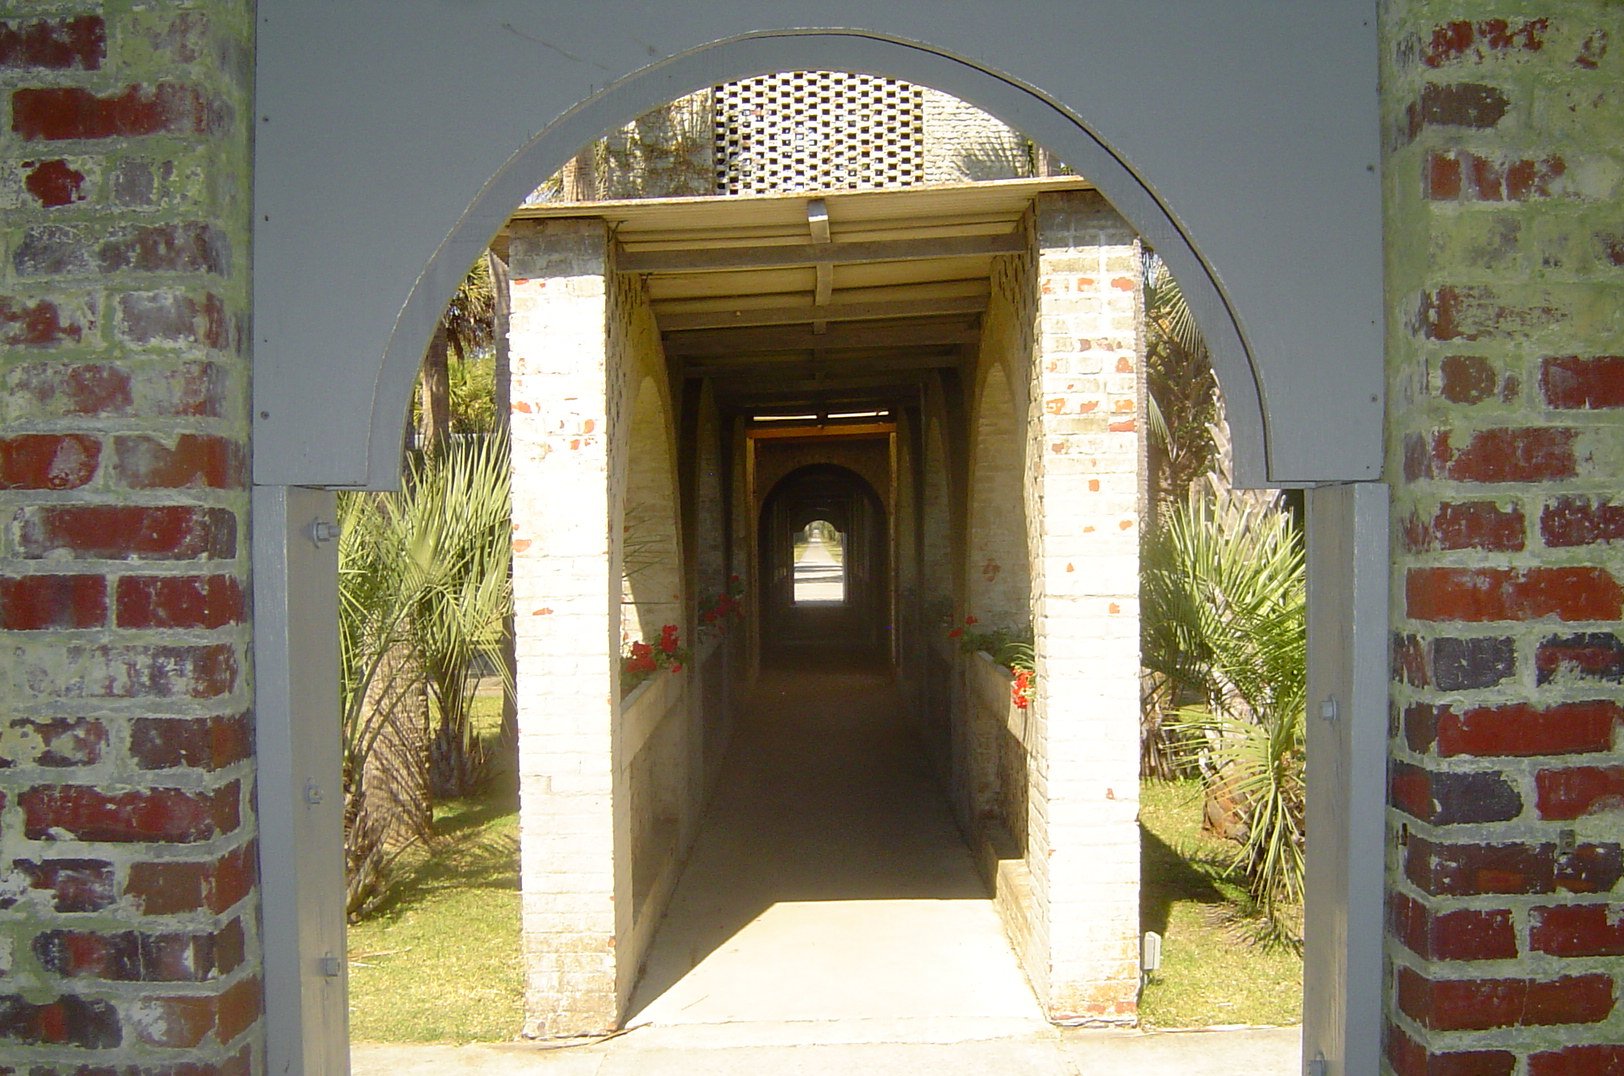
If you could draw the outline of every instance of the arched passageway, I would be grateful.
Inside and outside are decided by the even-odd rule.
[[[598,940],[606,940],[610,948],[620,938],[633,936],[633,943],[623,948],[615,959],[608,960],[591,944],[578,948],[564,948],[564,958],[551,961],[544,974],[552,977],[559,988],[559,996],[571,991],[577,1000],[591,994],[591,999],[581,1006],[571,1005],[559,1009],[553,1014],[562,1018],[562,1022],[550,1026],[559,1029],[602,1022],[606,999],[608,1012],[619,1011],[635,970],[636,958],[643,946],[635,938],[649,928],[654,908],[645,909],[630,907],[644,900],[620,900],[623,894],[637,894],[658,904],[654,895],[665,886],[666,880],[657,879],[645,885],[633,885],[630,880],[637,871],[637,864],[616,862],[600,872],[602,876],[592,878],[594,906],[573,916],[562,910],[565,904],[585,906],[586,901],[527,901],[527,907],[534,905],[538,909],[537,922],[556,915],[552,922],[561,922],[568,917],[588,924],[587,928]],[[1152,230],[1160,230],[1167,240],[1166,248],[1180,250],[1194,271],[1193,278],[1199,280],[1199,288],[1208,297],[1208,314],[1228,308],[1228,301],[1219,294],[1215,276],[1205,271],[1205,264],[1191,242],[1173,222],[1171,217],[1158,198],[1101,142],[1090,133],[1084,140],[1090,144],[1085,147],[1079,139],[1081,129],[1063,109],[1046,100],[1042,100],[1012,80],[1006,82],[977,68],[960,74],[958,78],[967,88],[973,86],[980,98],[1006,106],[1011,101],[1031,100],[1027,106],[1034,121],[1032,128],[1041,134],[1053,129],[1056,144],[1068,143],[1080,146],[1079,161],[1087,157],[1099,165],[1097,173],[1103,181],[1113,185],[1115,199],[1130,212],[1150,223]],[[677,712],[687,706],[692,693],[689,688],[673,689],[668,685],[661,692],[645,692],[644,699],[659,696],[661,710],[651,725],[643,726],[627,720],[627,714],[617,712],[626,700],[613,695],[609,701],[609,712],[604,714],[598,700],[589,698],[583,693],[572,699],[553,698],[554,702],[581,702],[583,714],[567,714],[566,721],[593,730],[594,744],[586,745],[578,741],[567,747],[576,728],[550,729],[532,746],[550,757],[569,758],[570,766],[547,775],[557,789],[573,784],[583,796],[600,796],[622,778],[622,768],[631,761],[629,756],[650,746],[666,714]],[[1076,990],[1079,968],[1067,960],[1055,961],[1044,955],[1057,947],[1073,953],[1091,948],[1110,950],[1106,958],[1119,966],[1132,957],[1119,951],[1123,923],[1113,923],[1107,935],[1092,935],[1086,930],[1076,931],[1072,920],[1050,920],[1043,916],[1026,916],[1024,929],[1006,916],[1006,925],[1010,925],[1012,934],[1021,935],[1028,956],[1035,952],[1043,956],[1040,966],[1028,961],[1027,970],[1041,992],[1052,998],[1061,997],[1058,1007],[1051,999],[1050,1012],[1057,1014],[1081,1011],[1100,1011],[1093,1006],[1104,1006],[1107,1011],[1113,1003],[1108,996],[1089,989]],[[732,63],[742,63],[747,70],[753,61],[742,59],[760,46],[774,56],[781,50],[791,53],[801,52],[811,55],[827,47],[832,55],[865,55],[864,64],[879,69],[908,69],[928,78],[931,71],[941,72],[947,85],[957,80],[949,75],[961,62],[947,54],[914,49],[883,38],[855,35],[852,40],[835,42],[831,39],[844,35],[807,35],[799,40],[778,42],[766,37],[730,42],[722,49]],[[544,398],[540,395],[514,398],[515,408],[546,403],[546,410],[537,409],[539,419],[558,425],[548,428],[545,434],[530,446],[556,454],[594,450],[593,425],[598,424],[600,438],[613,424],[604,423],[602,414],[590,403],[603,388],[612,390],[600,394],[611,399],[615,396],[613,378],[605,382],[603,375],[611,373],[611,369],[604,366],[592,367],[592,356],[583,356],[591,373],[600,379],[587,387],[595,390],[584,396],[570,397],[574,401],[587,400],[587,404],[572,408],[556,407],[558,384],[550,386],[553,394]],[[551,651],[541,648],[539,666],[545,666],[548,659],[559,658],[556,669],[541,668],[543,679],[552,682],[567,681],[573,674],[570,670],[578,667],[600,644],[596,639],[611,637],[600,620],[607,620],[599,610],[588,607],[590,587],[580,593],[581,602],[560,607],[546,603],[549,593],[540,589],[532,591],[530,596],[537,607],[529,612],[536,617],[562,615],[556,623],[563,625],[568,617],[568,623],[563,630],[550,638],[563,644]],[[1108,615],[1118,615],[1125,606],[1122,602],[1112,600],[1113,592],[1101,592],[1098,580],[1103,576],[1109,580],[1113,575],[1120,581],[1121,573],[1112,571],[1112,566],[1106,564],[1104,572],[1080,573],[1074,561],[1052,556],[1055,550],[1034,549],[1031,561],[1033,594],[1056,600],[1052,611],[1058,613],[1064,608],[1074,612],[1085,606],[1095,606],[1097,611],[1109,610]],[[587,107],[571,112],[568,121],[547,132],[533,147],[535,152],[528,150],[513,162],[514,166],[503,169],[498,182],[491,185],[478,197],[479,212],[474,215],[483,220],[490,220],[490,205],[506,200],[511,205],[514,169],[551,154],[558,158],[560,146],[574,144],[579,138],[570,138],[570,132],[581,125],[590,130],[603,127],[601,113],[624,107],[627,97],[622,91],[629,82],[615,88],[613,92],[589,103]],[[394,333],[401,341],[412,336],[410,323],[435,306],[433,295],[448,279],[447,266],[461,266],[464,246],[474,239],[473,233],[480,230],[480,224],[463,225],[454,228],[450,241],[432,257],[430,269],[419,282],[411,286],[411,297],[402,315],[390,323],[392,331],[404,327],[404,331]],[[961,405],[966,395],[965,371],[956,368],[964,362],[962,354],[957,361],[918,367],[932,371],[919,379],[929,384],[914,386],[920,390],[913,398],[917,400],[944,399],[949,403],[944,412],[956,422],[962,421],[963,413],[954,415],[953,408]],[[1094,502],[1085,494],[1102,493],[1118,499],[1124,494],[1121,471],[1107,469],[1104,479],[1089,479],[1101,483],[1099,488],[1079,488],[1069,480],[1080,478],[1079,474],[1065,475],[1063,467],[1057,467],[1055,477],[1059,479],[1046,489],[1057,505],[1062,500],[1079,504],[1090,504],[1103,516],[1118,514],[1115,505],[1102,506],[1106,498]],[[587,261],[596,258],[603,277],[617,281],[614,285],[605,287],[597,299],[602,300],[605,295],[615,296],[606,304],[600,303],[597,311],[617,309],[621,290],[636,291],[635,287],[623,289],[617,272],[631,269],[630,264],[618,270],[613,262],[627,250],[623,244],[604,246],[589,228],[575,232],[575,238],[582,241],[575,253],[587,255]],[[916,646],[922,643],[929,646],[933,629],[946,627],[955,617],[966,612],[963,583],[956,583],[942,624],[933,622],[939,614],[933,608],[921,615],[927,607],[916,596],[900,595],[911,599],[901,603],[912,607],[906,610],[899,608],[895,621],[902,623],[904,611],[911,617],[915,630],[911,642]],[[571,832],[576,832],[574,825],[581,822],[580,831],[590,831],[598,840],[609,842],[616,850],[636,844],[626,833],[626,827],[636,824],[633,818],[620,817],[618,807],[615,816],[589,819],[560,813],[552,820],[568,822]],[[285,441],[278,442],[273,431],[264,442],[269,450],[258,458],[263,465],[261,476],[264,481],[290,481],[289,476],[309,463],[309,452],[288,451]],[[1116,697],[1116,684],[1088,684],[1081,681],[1077,670],[1056,661],[1050,671],[1055,674],[1048,682],[1065,688],[1067,696],[1078,698],[1086,704],[1120,702]],[[948,730],[952,749],[947,756],[953,776],[962,779],[966,773],[985,773],[987,764],[983,738],[961,735],[961,730]],[[1032,442],[1058,457],[1075,452],[1078,457],[1091,450],[1082,447],[1086,442],[1083,428],[1088,423],[1078,423],[1079,428],[1062,431],[1056,427],[1045,428],[1044,420],[1029,425],[1028,434]],[[1039,889],[1063,881],[1067,884],[1077,881],[1076,877],[1061,878],[1066,871],[1074,871],[1076,863],[1086,861],[1095,850],[1085,840],[1065,849],[1063,855],[1053,857],[1055,863],[1062,863],[1065,867],[1057,873],[1051,864],[1042,876],[1034,874],[1026,880]],[[276,377],[255,382],[265,387],[264,406],[258,410],[259,421],[267,424],[266,429],[275,431],[277,423],[286,421],[289,413],[298,413],[298,409],[288,405],[297,395],[278,395],[279,387]],[[376,382],[378,390],[373,396],[374,406],[388,412],[402,382],[397,368],[404,368],[397,353],[404,347],[411,347],[409,342],[401,345],[391,344],[386,369]],[[515,256],[515,267],[522,258],[529,259],[526,265],[533,275],[515,273],[515,281],[531,282],[544,274],[535,271],[548,253],[548,237],[539,229],[530,229],[523,237],[530,250]],[[384,481],[369,471],[356,469],[356,452],[334,454],[340,462],[332,473],[323,472],[315,481],[362,483]],[[560,539],[560,544],[547,549],[539,542],[532,545],[533,554],[579,556],[590,561],[592,535],[579,534],[548,536]],[[1062,402],[1057,411],[1047,412],[1057,418],[1066,414],[1068,404],[1086,403],[1082,397],[1092,390],[1100,397],[1086,414],[1097,410],[1100,418],[1115,413],[1108,407],[1100,411],[1100,405],[1117,402],[1110,399],[1113,390],[1107,388],[1081,389],[1072,384],[1062,392]],[[679,780],[673,797],[679,804],[673,822],[679,835],[675,844],[681,846],[692,819],[692,805],[699,795],[692,784]],[[1017,255],[1014,265],[1006,261],[1000,268],[1001,276],[992,276],[994,294],[1004,294],[1006,299],[1031,295],[1018,285],[1024,278]],[[1251,427],[1258,436],[1245,439],[1244,446],[1250,457],[1255,473],[1261,473],[1268,451],[1263,443],[1262,430],[1261,397],[1260,393],[1253,409]],[[1073,727],[1065,730],[1069,740],[1061,757],[1048,759],[1052,778],[1055,763],[1075,769],[1085,750],[1080,729]],[[1237,317],[1227,328],[1220,325],[1221,334],[1228,340],[1230,354],[1239,374],[1237,381],[1245,381],[1245,364],[1239,360],[1247,350],[1240,338],[1240,324]],[[683,85],[695,81],[689,57],[680,60],[673,66],[667,66],[653,82],[660,86]],[[899,544],[912,544],[916,549],[931,544],[920,540],[919,513],[915,512],[913,521],[910,525],[899,495],[895,518],[899,532],[905,532],[909,526],[913,526],[913,534],[899,533]],[[1026,412],[1029,418],[1038,416],[1032,405],[1040,398],[1045,398],[1044,406],[1047,411],[1050,384],[1039,379],[1028,384],[1031,391]],[[1097,818],[1080,818],[1077,809],[1088,810],[1088,805],[1063,803],[1065,810],[1055,812],[1056,819],[1072,824],[1098,822]],[[1290,466],[1303,462],[1301,430],[1294,426],[1290,432],[1294,438],[1292,447],[1281,455]],[[960,814],[960,825],[972,828],[980,814],[973,798],[966,804],[954,803]],[[268,320],[267,330],[283,349],[292,337],[285,322],[272,322]],[[527,875],[533,871],[544,876],[555,863],[542,853],[526,866]],[[962,477],[955,481],[950,476],[949,498],[962,508],[964,490]],[[1053,626],[1057,633],[1080,626],[1077,618],[1058,615]],[[1040,844],[1034,847],[1033,863],[1047,863],[1056,849]],[[942,417],[943,413],[921,409],[920,413],[909,418],[914,421],[923,421],[926,426]],[[1121,655],[1107,645],[1094,658],[1108,663],[1120,663]],[[1107,904],[1124,904],[1121,892],[1101,890],[1099,894]],[[370,433],[373,445],[388,443],[390,439],[379,432],[382,423],[374,423]],[[677,757],[688,754],[691,762],[694,737],[686,739],[687,746],[668,752],[668,756]],[[267,206],[274,211],[264,215],[267,220],[286,220],[281,205]],[[701,60],[706,80],[715,76],[715,65]],[[401,262],[414,272],[422,259],[410,256]],[[1060,383],[1068,376],[1084,373],[1080,367],[1063,371],[1049,370],[1061,374]],[[1113,815],[1126,805],[1119,802],[1106,812],[1114,816],[1106,820],[1113,824],[1121,821]],[[742,409],[750,406],[742,402],[749,394],[741,392],[733,401],[733,407]],[[1041,499],[1047,491],[1041,487],[1026,490],[1028,502],[1033,495]],[[613,572],[607,572],[601,580],[605,588],[611,588],[615,581]],[[1103,545],[1090,551],[1094,555],[1111,556],[1108,546]],[[1044,809],[1044,804],[1028,801],[1025,808],[1036,813]],[[673,408],[685,415],[689,413],[686,401],[676,401]],[[1043,574],[1049,572],[1064,572],[1068,575],[1077,574],[1076,580]],[[1035,741],[1017,739],[1020,749],[1029,750]],[[710,760],[708,756],[699,768],[700,772],[710,774]],[[638,83],[640,92],[646,92],[652,83],[645,79]],[[803,380],[818,382],[823,376],[815,371]],[[1051,432],[1063,434],[1060,441],[1046,440],[1046,435]],[[1106,800],[1112,800],[1114,789],[1108,785],[1104,788]],[[1003,722],[1008,728],[1008,715],[994,715],[993,720]],[[915,489],[909,494],[917,504],[924,500]],[[1084,533],[1099,533],[1104,529],[1091,524]],[[1018,251],[1011,249],[993,253],[995,257],[1005,254],[1018,255]],[[1363,415],[1365,399],[1362,394],[1355,393]],[[1092,335],[1086,339],[1109,339],[1104,332]],[[1368,402],[1379,410],[1379,400],[1372,394]],[[1109,884],[1119,891],[1121,879],[1112,879]],[[1033,310],[1015,310],[1016,315],[1032,315]],[[1040,902],[1029,906],[1028,912],[1046,906]],[[617,554],[610,537],[610,561]],[[481,177],[488,175],[489,170],[477,165]],[[608,907],[602,907],[604,902],[595,898],[608,895]],[[911,462],[896,469],[899,474],[907,471]],[[1011,114],[1023,112],[1020,105],[1010,108]],[[436,241],[445,234],[443,228],[435,233]],[[518,539],[528,543],[533,541],[528,534]],[[277,367],[274,358],[266,365],[273,370]],[[1071,400],[1063,399],[1065,392],[1075,393]],[[578,99],[580,94],[564,98],[570,102]],[[1028,316],[1025,322],[1030,326],[1036,320]],[[689,805],[686,814],[680,804],[685,802]],[[389,307],[392,312],[401,308],[396,304]],[[586,517],[595,518],[596,512],[587,512]],[[622,922],[622,916],[632,917],[630,922]],[[1090,761],[1103,762],[1103,758],[1097,756]],[[991,572],[992,566],[984,565],[984,571]],[[1079,587],[1084,578],[1092,581]],[[904,573],[898,572],[897,579],[904,579]],[[1110,760],[1114,763],[1122,761],[1113,756]],[[578,298],[594,298],[583,293]],[[362,348],[363,353],[371,354],[370,349]],[[1074,694],[1072,687],[1083,688]],[[531,857],[531,849],[527,847],[526,855]],[[1022,521],[1023,526],[1030,526],[1029,521]],[[1046,660],[1040,651],[1040,662]],[[272,193],[280,189],[272,185]],[[1097,780],[1100,775],[1096,773],[1091,776]],[[1065,439],[1076,436],[1075,442]],[[591,278],[590,270],[583,276]],[[615,473],[610,466],[609,476]],[[579,342],[571,338],[571,345]]]
[[[877,657],[888,648],[892,602],[888,516],[878,494],[860,475],[834,464],[811,464],[783,477],[766,497],[759,514],[758,564],[763,586],[758,614],[764,656],[774,663],[797,660],[810,652]],[[887,445],[877,442],[883,458]]]

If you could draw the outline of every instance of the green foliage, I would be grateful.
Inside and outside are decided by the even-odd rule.
[[[489,351],[471,356],[462,362],[453,364],[448,368],[451,414],[451,430],[452,434],[485,435],[495,433],[498,428],[495,399],[495,355]]]
[[[1146,255],[1143,278],[1146,333],[1147,418],[1152,440],[1151,481],[1153,495],[1158,503],[1177,503],[1198,480],[1215,467],[1217,452],[1212,429],[1220,421],[1216,383],[1208,350],[1181,289],[1159,257]]]
[[[397,698],[405,689],[391,680],[414,681],[430,692],[441,718],[435,736],[467,745],[471,736],[467,720],[469,673],[477,660],[493,663],[508,684],[511,675],[500,660],[503,623],[511,608],[508,450],[504,439],[462,441],[412,463],[401,492],[343,494],[338,498],[341,533],[339,556],[341,697],[346,805],[346,848],[351,869],[349,911],[357,915],[386,892],[388,869],[403,847],[385,848],[396,828],[370,814],[377,802],[367,798],[367,783],[378,772],[373,753],[427,742],[429,730],[400,728],[400,722],[420,720],[410,709],[377,705],[379,698]],[[426,803],[401,805],[401,809],[427,814]]]
[[[1169,513],[1145,544],[1142,555],[1142,661],[1150,671],[1202,705],[1183,707],[1173,725],[1176,750],[1197,761],[1215,789],[1239,804],[1247,832],[1239,856],[1271,936],[1294,944],[1301,933],[1296,923],[1302,896],[1304,857],[1304,717],[1306,694],[1305,566],[1301,537],[1293,517],[1273,500],[1241,493],[1221,491],[1195,496]]]

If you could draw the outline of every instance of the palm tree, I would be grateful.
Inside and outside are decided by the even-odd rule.
[[[353,918],[374,906],[387,892],[390,866],[405,849],[432,838],[429,777],[430,741],[428,697],[438,702],[442,726],[467,739],[467,671],[477,659],[492,660],[511,679],[499,656],[503,621],[511,610],[508,454],[504,437],[454,443],[445,451],[413,461],[402,491],[387,494],[349,493],[340,496],[340,628],[346,860],[349,868],[347,910]]]
[[[1160,258],[1148,253],[1144,260],[1143,286],[1146,329],[1147,416],[1150,433],[1151,510],[1184,500],[1192,484],[1214,469],[1217,460],[1214,429],[1222,423],[1217,383],[1211,367],[1210,354],[1180,286]]]
[[[444,441],[451,428],[451,393],[449,361],[453,353],[459,362],[464,362],[475,349],[488,346],[493,342],[495,302],[488,259],[482,255],[470,268],[436,325],[425,353],[420,380],[420,400],[419,445],[429,451]]]
[[[1300,531],[1290,512],[1277,502],[1212,484],[1170,511],[1145,546],[1141,590],[1144,614],[1143,663],[1185,697],[1201,699],[1202,705],[1181,707],[1171,729],[1174,752],[1199,763],[1211,793],[1228,800],[1239,815],[1239,861],[1272,938],[1295,944],[1300,935],[1296,920],[1302,898],[1304,851],[1304,729],[1306,697],[1305,560]]]

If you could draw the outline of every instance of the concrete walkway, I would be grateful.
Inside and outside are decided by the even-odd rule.
[[[697,1036],[649,1027],[605,1041],[563,1046],[532,1044],[449,1046],[353,1046],[353,1072],[360,1076],[858,1076],[1249,1076],[1287,1076],[1301,1071],[1299,1028],[1142,1034],[1131,1032],[1042,1030],[1027,1036],[957,1042],[780,1043],[774,1046],[735,1040],[724,1030]]]
[[[916,743],[901,721],[889,673],[808,659],[791,671],[765,672],[746,712],[697,843],[650,952],[625,1034],[594,1043],[410,1047],[357,1045],[353,1070],[363,1076],[472,1073],[616,1076],[623,1074],[986,1074],[1174,1073],[1184,1076],[1297,1072],[1298,1029],[1146,1035],[1129,1032],[1058,1031],[1045,1022],[940,793],[927,772]]]

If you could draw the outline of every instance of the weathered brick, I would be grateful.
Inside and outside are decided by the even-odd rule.
[[[127,370],[117,366],[96,363],[72,364],[42,362],[24,364],[10,368],[0,375],[0,383],[16,408],[16,413],[35,417],[112,416],[127,413],[131,406],[131,379]]]
[[[1430,673],[1426,645],[1418,636],[1406,633],[1393,633],[1392,660],[1393,677],[1400,682],[1414,687],[1424,687],[1430,685]]]
[[[184,767],[215,770],[246,759],[252,753],[252,726],[247,714],[213,716],[205,718],[135,718],[131,728],[131,755],[142,768],[149,769]]]
[[[235,514],[228,509],[187,506],[148,507],[96,505],[31,507],[18,511],[18,550],[23,557],[45,557],[64,552],[79,557],[106,559],[194,559],[203,557],[232,558],[237,554],[237,523]]]
[[[1411,951],[1428,960],[1464,961],[1515,958],[1519,953],[1515,925],[1511,912],[1503,909],[1489,910],[1473,909],[1436,913],[1421,902],[1400,893],[1391,893],[1388,902],[1388,927]]]
[[[1594,498],[1586,496],[1562,496],[1547,505],[1541,513],[1540,528],[1545,544],[1553,548],[1571,547],[1624,541],[1624,505],[1614,504],[1610,498]]]
[[[1489,772],[1465,772],[1431,771],[1403,762],[1394,762],[1392,769],[1390,787],[1393,805],[1417,818],[1435,825],[1505,821],[1518,817],[1522,812],[1523,802],[1516,790],[1501,774]]]
[[[1609,700],[1557,704],[1544,709],[1524,702],[1468,707],[1423,703],[1411,704],[1405,711],[1406,739],[1413,751],[1435,751],[1440,756],[1525,757],[1610,751],[1615,727],[1624,721],[1624,707]]]
[[[45,18],[22,21],[0,20],[0,68],[54,70],[98,70],[106,57],[106,27],[102,17],[95,15],[78,15],[62,18]]]
[[[1577,681],[1593,681],[1624,683],[1624,637],[1610,632],[1586,632],[1562,636],[1548,636],[1541,641],[1536,652],[1537,681],[1539,685]]]
[[[263,1006],[262,988],[258,978],[244,978],[221,994],[218,1007],[217,1028],[217,1037],[223,1044],[233,1042],[255,1024],[259,1019]]]
[[[115,600],[115,623],[121,628],[217,628],[241,622],[245,615],[246,607],[242,583],[237,577],[226,575],[203,576],[125,576],[118,581]]]
[[[0,490],[15,489],[58,490],[75,489],[86,485],[97,475],[102,447],[97,437],[79,434],[24,434],[0,440]]]
[[[1517,1055],[1505,1050],[1474,1050],[1434,1052],[1412,1039],[1396,1026],[1388,1025],[1384,1054],[1397,1076],[1511,1076],[1517,1063]]]
[[[0,748],[0,768],[16,765],[29,765],[47,768],[66,768],[93,765],[99,761],[108,742],[108,732],[103,722],[93,718],[63,718],[12,718],[6,744]]]
[[[26,162],[24,167],[28,169],[23,186],[43,207],[50,208],[66,206],[86,200],[87,196],[84,190],[85,174],[69,165],[65,159],[58,158],[36,162]]]
[[[48,1003],[34,1003],[18,996],[0,995],[0,1037],[21,1045],[65,1045],[88,1049],[110,1049],[122,1045],[122,1030],[118,1011],[111,1002],[68,994]]]
[[[1440,690],[1451,691],[1481,689],[1495,686],[1516,675],[1516,642],[1511,637],[1473,637],[1465,638],[1441,637],[1430,641],[1427,648],[1430,659],[1431,679]]]
[[[20,88],[12,93],[12,131],[22,139],[48,141],[127,138],[158,134],[201,135],[221,128],[229,113],[220,102],[210,100],[194,86],[174,83],[160,83],[149,88],[133,84],[115,95],[99,96],[81,87]]]
[[[229,266],[230,256],[228,238],[212,225],[204,222],[142,226],[111,237],[98,246],[97,264],[104,274],[128,271],[171,273],[198,273],[223,274]]]
[[[1618,844],[1581,844],[1573,852],[1558,856],[1553,879],[1557,890],[1579,893],[1610,893],[1624,874],[1624,849]]]
[[[21,631],[86,629],[104,626],[107,618],[106,580],[100,575],[32,575],[21,577],[0,577],[0,630]]]
[[[41,299],[31,302],[10,297],[0,296],[0,343],[9,346],[39,347],[57,345],[71,340],[76,343],[84,338],[88,327],[83,322],[65,318],[57,304],[51,300]]]
[[[1567,905],[1535,907],[1531,910],[1529,933],[1531,948],[1558,956],[1624,956],[1624,913],[1613,904],[1573,904]]]
[[[1624,407],[1624,356],[1616,355],[1550,357],[1543,360],[1541,368],[1541,385],[1546,400],[1553,408],[1588,410]]]
[[[131,1022],[136,1036],[143,1044],[171,1049],[186,1049],[198,1046],[214,1030],[218,1000],[216,996],[183,995],[179,996],[144,996],[136,1007],[136,1018]]]
[[[210,793],[164,787],[113,793],[88,786],[46,785],[23,790],[18,796],[18,804],[25,816],[27,837],[32,840],[57,839],[146,843],[192,843],[235,831],[239,825],[240,784],[235,780]]]
[[[1449,402],[1470,405],[1495,397],[1499,390],[1496,374],[1488,359],[1474,355],[1450,355],[1443,358],[1439,366],[1441,377],[1440,394]]]
[[[1473,20],[1455,20],[1437,25],[1431,33],[1430,40],[1420,51],[1420,58],[1426,66],[1435,68],[1466,63],[1481,63],[1498,55],[1536,53],[1544,47],[1550,20],[1541,18],[1511,20],[1499,18]]]
[[[1601,974],[1566,976],[1550,980],[1507,978],[1477,980],[1429,979],[1403,965],[1397,971],[1398,1007],[1423,1027],[1436,1030],[1483,1030],[1500,1027],[1552,1026],[1597,1023],[1607,1018],[1614,1008],[1613,979]]]
[[[137,489],[197,487],[220,489],[239,489],[245,485],[246,453],[242,444],[228,438],[196,434],[181,434],[171,443],[149,436],[120,436],[114,440],[115,479],[126,488]]]
[[[1559,1049],[1535,1053],[1529,1059],[1528,1076],[1624,1076],[1624,1044],[1590,1044],[1565,1046]]]
[[[1405,477],[1412,482],[1425,478],[1477,483],[1527,483],[1575,476],[1578,462],[1575,450],[1576,432],[1572,429],[1548,427],[1486,429],[1472,433],[1463,449],[1454,449],[1452,431],[1440,431],[1428,438],[1418,434],[1405,438]]]
[[[126,931],[111,932],[67,929],[41,931],[32,942],[33,954],[46,971],[71,979],[90,978],[121,982],[205,982],[227,975],[240,964],[242,956],[242,925],[237,919],[218,931],[197,933]]]
[[[215,860],[202,862],[167,860],[131,863],[124,893],[146,915],[166,915],[204,910],[220,914],[237,904],[251,892],[257,877],[256,844],[250,842]]]
[[[1423,86],[1419,98],[1407,107],[1407,133],[1411,140],[1423,129],[1434,126],[1464,127],[1481,129],[1494,127],[1505,117],[1511,100],[1497,87],[1480,83],[1464,82],[1439,84],[1429,82]]]
[[[12,865],[26,879],[30,890],[49,893],[53,909],[58,912],[77,913],[101,911],[116,902],[114,865],[104,859],[58,858],[39,861],[19,860]]]
[[[1523,550],[1525,544],[1526,520],[1521,509],[1514,506],[1505,510],[1492,501],[1446,502],[1439,505],[1430,522],[1413,515],[1408,520],[1404,531],[1406,547],[1412,552],[1470,549],[1499,552]]]
[[[1546,328],[1562,318],[1564,312],[1548,302],[1512,303],[1493,287],[1444,285],[1422,294],[1412,320],[1415,330],[1427,338],[1440,341],[1514,338]],[[1517,170],[1518,183],[1522,182],[1529,167]],[[1538,179],[1537,166],[1526,178]],[[1520,162],[1526,166],[1534,166],[1534,162]]]
[[[1442,844],[1411,835],[1405,851],[1405,876],[1424,892],[1431,895],[1528,894],[1553,892],[1555,885],[1555,846],[1550,844]]]
[[[183,293],[167,292],[124,293],[119,298],[119,329],[121,336],[135,343],[144,345],[154,343],[199,344],[212,348],[225,348],[228,339],[224,301],[210,292],[199,299]]]
[[[35,695],[45,697],[47,684],[54,684],[56,697],[63,699],[213,699],[228,695],[235,689],[240,669],[236,650],[231,643],[158,645],[120,642],[107,644],[73,643],[57,647],[54,653],[43,649],[31,651],[19,649],[15,655],[20,680],[32,684]]]
[[[1535,776],[1538,810],[1542,819],[1569,820],[1593,813],[1624,811],[1624,766],[1584,766],[1541,770]]]
[[[1624,590],[1606,569],[1591,567],[1539,567],[1521,570],[1490,568],[1412,568],[1405,575],[1405,609],[1408,616],[1418,620],[1475,622],[1520,621],[1551,617],[1564,621],[1615,621],[1624,613]]]

